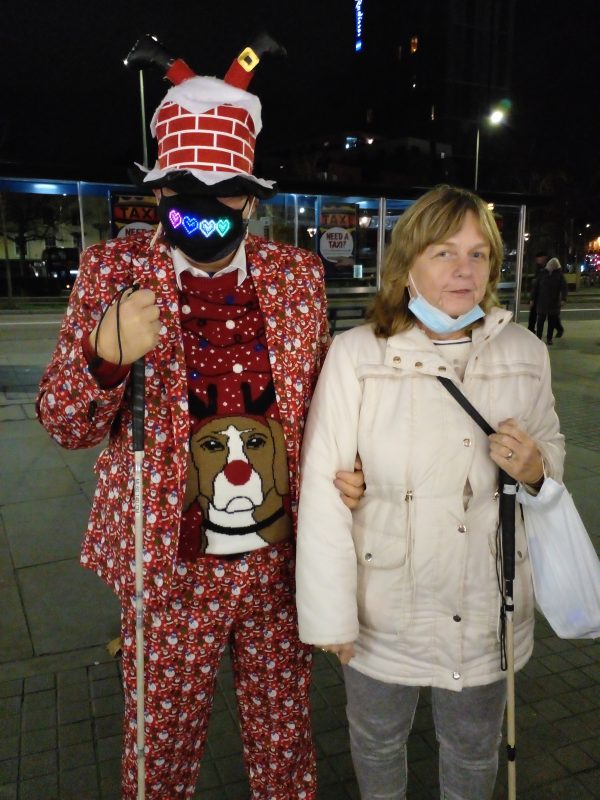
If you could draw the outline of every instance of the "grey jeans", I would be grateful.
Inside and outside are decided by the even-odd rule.
[[[352,758],[362,800],[405,800],[407,784],[406,742],[411,729],[419,695],[419,687],[385,683],[366,676],[346,665],[344,669]],[[492,796],[498,764],[498,754],[506,697],[506,683],[502,680],[488,685],[466,688],[459,692],[432,688],[432,711],[439,748],[439,767],[440,797],[444,800],[489,800]]]

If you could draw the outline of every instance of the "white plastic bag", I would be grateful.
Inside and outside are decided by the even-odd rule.
[[[530,495],[521,487],[517,494],[517,500],[522,504],[530,559],[536,603],[557,635],[562,638],[600,638],[600,561],[572,499],[564,484],[560,484],[547,477],[537,496]]]

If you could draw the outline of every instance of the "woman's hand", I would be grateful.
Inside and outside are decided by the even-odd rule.
[[[348,664],[350,660],[355,656],[353,643],[345,643],[343,644],[320,646],[320,649],[324,652],[330,652],[337,656],[342,664]]]
[[[490,446],[490,457],[497,465],[512,477],[523,484],[534,485],[543,479],[544,472],[543,460],[533,439],[519,427],[514,419],[510,418],[500,423],[497,432],[489,436]]]
[[[364,474],[362,470],[362,462],[357,454],[355,462],[355,467],[354,472],[344,471],[337,472],[334,484],[340,492],[341,499],[348,508],[352,510],[356,508],[365,491],[366,486],[364,480]]]

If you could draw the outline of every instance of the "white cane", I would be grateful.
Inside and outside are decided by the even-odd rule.
[[[507,723],[508,800],[516,800],[516,737],[515,714],[515,675],[514,652],[514,616],[513,587],[515,575],[515,503],[517,488],[516,481],[501,470],[501,485],[502,489],[501,502],[502,549],[504,587],[504,605],[507,681],[507,707],[506,711]]]
[[[135,551],[135,597],[136,619],[136,700],[137,722],[137,800],[145,800],[145,750],[144,695],[144,609],[143,586],[143,475],[144,443],[145,387],[145,368],[144,357],[135,362],[132,368],[132,419],[134,462]]]
[[[515,714],[515,676],[513,610],[508,610],[512,605],[513,599],[507,595],[506,600],[507,609],[506,614],[506,642],[507,664],[507,734],[508,800],[516,800],[516,737]]]

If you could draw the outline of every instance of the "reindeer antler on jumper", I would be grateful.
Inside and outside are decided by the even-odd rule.
[[[217,386],[210,383],[207,387],[207,402],[202,401],[194,392],[188,391],[188,402],[191,415],[197,420],[201,420],[217,415]]]

